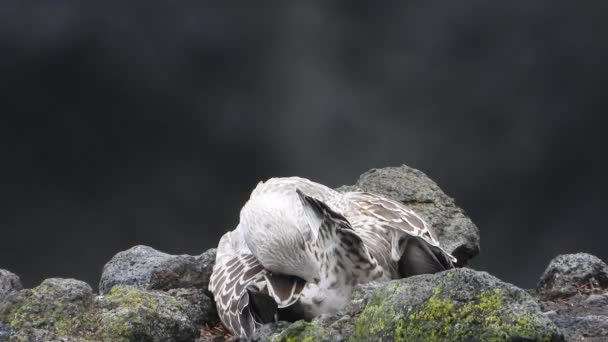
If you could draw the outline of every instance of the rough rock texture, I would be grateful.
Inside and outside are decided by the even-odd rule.
[[[569,298],[552,301],[542,301],[540,304],[547,317],[553,321],[561,330],[569,341],[579,341],[602,342],[608,341],[608,293],[596,293],[592,294],[577,294]]]
[[[36,288],[13,293],[0,303],[0,338],[22,341],[83,341],[87,340],[110,341],[191,341],[198,337],[201,325],[217,323],[217,317],[205,311],[209,304],[209,299],[202,290],[192,289],[184,289],[169,291],[144,290],[126,286],[116,286],[105,296],[96,297],[88,284],[77,280],[52,278],[46,280]]]
[[[13,338],[17,340],[37,340],[41,341],[56,340],[60,335],[75,339],[88,332],[91,317],[89,313],[94,305],[95,298],[89,285],[81,281],[70,279],[51,278],[44,281],[37,287],[31,290],[24,290],[10,294],[4,301],[0,302],[0,321],[4,323]]]
[[[583,253],[561,255],[552,260],[540,280],[536,293],[542,309],[551,320],[562,330],[568,341],[608,341],[608,267],[605,263],[595,256]]]
[[[177,288],[192,288],[207,289],[210,277],[215,260],[215,249],[211,249],[199,256],[181,255],[172,255],[164,253],[147,246],[135,246],[114,256],[104,267],[99,285],[99,289],[102,294],[108,293],[115,285],[128,285],[143,289],[150,289],[165,290]]]
[[[537,302],[525,291],[485,273],[464,268],[451,270],[433,275],[424,275],[378,284],[369,284],[356,290],[353,295],[353,302],[342,313],[332,316],[318,318],[310,322],[299,321],[283,329],[261,329],[253,339],[257,341],[501,341],[508,340],[559,341],[564,338],[553,322],[543,315]]]
[[[592,255],[584,253],[561,255],[552,260],[538,282],[538,291],[545,296],[556,297],[570,296],[576,294],[581,286],[588,286],[592,288],[608,288],[608,265],[598,258]]]
[[[399,167],[390,167],[379,169],[372,169],[362,175],[354,186],[342,186],[336,190],[341,191],[354,191],[359,190],[383,195],[405,204],[422,216],[432,227],[442,245],[457,258],[459,265],[465,265],[467,261],[478,254],[480,249],[479,242],[479,231],[475,224],[469,219],[461,208],[457,207],[453,199],[444,193],[437,184],[420,171],[404,165]]]
[[[112,289],[102,302],[104,308],[101,313],[99,324],[100,330],[96,334],[101,340],[108,341],[123,340],[128,341],[139,340],[162,341],[191,341],[200,333],[197,323],[204,320],[201,309],[186,300],[172,296],[167,293],[159,291],[145,291],[125,286],[117,286]]]
[[[7,270],[0,269],[0,301],[10,293],[17,291],[22,289],[22,285],[18,276]]]

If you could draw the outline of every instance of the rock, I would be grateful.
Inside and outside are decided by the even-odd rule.
[[[197,310],[195,317],[194,323],[200,326],[207,325],[212,326],[220,322],[216,309],[216,305],[213,299],[207,295],[207,290],[189,288],[187,289],[172,289],[166,292],[172,296],[186,301]]]
[[[86,331],[92,323],[93,316],[89,314],[94,304],[94,297],[91,287],[82,281],[71,279],[50,278],[45,280],[36,288],[13,293],[6,297],[4,302],[0,303],[0,321],[6,325],[10,334],[18,340],[26,340],[41,341],[56,340],[56,336],[74,337],[80,335],[81,331]]]
[[[553,259],[541,277],[536,291],[542,310],[546,312],[548,317],[559,327],[569,341],[608,341],[608,266],[597,257],[584,253],[561,255]]]
[[[164,253],[147,246],[135,246],[114,256],[104,267],[99,285],[99,289],[102,294],[108,293],[113,286],[120,285],[127,285],[143,289],[152,289],[165,290],[177,288],[197,288],[207,290],[209,280],[215,260],[215,249],[211,249],[199,256],[181,255],[172,255]]]
[[[8,270],[0,269],[0,301],[10,293],[13,292],[18,291],[22,289],[22,285],[19,277]]]
[[[76,280],[55,278],[46,280],[36,288],[12,293],[0,305],[0,332],[9,336],[9,340],[46,341],[79,341],[92,340],[115,341],[191,341],[198,337],[201,324],[214,324],[218,319],[216,315],[206,312],[211,305],[211,300],[202,289],[179,289],[164,291],[139,289],[122,285],[113,287],[105,296],[96,297],[88,284]]]
[[[267,324],[257,329],[255,335],[249,339],[234,337],[229,341],[234,342],[243,342],[247,341],[256,342],[264,342],[269,340],[272,336],[276,336],[278,332],[282,332],[287,336],[288,332],[301,331],[303,327],[307,326],[308,323],[301,321],[296,322],[292,324],[292,323],[281,321],[273,323]]]
[[[0,323],[0,341],[8,341],[10,334],[9,328],[1,322]]]
[[[479,231],[475,224],[469,219],[461,208],[457,207],[453,199],[444,193],[437,184],[420,171],[404,165],[399,167],[390,167],[379,169],[373,169],[363,174],[354,186],[342,186],[336,190],[341,191],[364,191],[382,195],[405,204],[424,218],[432,227],[443,247],[457,258],[459,266],[465,265],[467,261],[477,255],[480,249],[479,242]]]
[[[161,291],[148,291],[125,286],[115,286],[104,299],[102,303],[103,309],[99,315],[99,329],[95,335],[101,340],[108,341],[193,341],[199,334],[199,329],[196,323],[203,320],[201,309],[182,298],[177,298]]]
[[[589,295],[583,294],[577,294],[566,299],[540,301],[541,308],[545,313],[561,330],[568,341],[608,341],[608,295],[593,294]]]
[[[586,288],[608,288],[608,265],[598,258],[592,255],[584,253],[560,255],[551,261],[541,277],[537,287],[540,296],[546,299],[554,297],[564,297],[571,296]]]
[[[485,273],[462,268],[429,275],[423,275],[382,283],[373,283],[358,287],[353,294],[353,302],[337,315],[317,318],[311,322],[298,321],[284,328],[260,330],[253,339],[258,341],[297,341],[301,340],[322,341],[416,341],[424,340],[441,341],[478,341],[507,340],[562,341],[563,336],[553,322],[542,313],[537,302],[525,291]]]

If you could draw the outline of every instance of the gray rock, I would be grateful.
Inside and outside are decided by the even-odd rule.
[[[298,324],[304,323],[303,322],[296,324],[292,324],[288,322],[280,321],[278,322],[264,325],[257,330],[254,336],[249,339],[249,340],[244,338],[234,337],[229,341],[234,342],[242,342],[246,341],[259,342],[267,341],[270,336],[277,333],[277,331],[284,331],[292,326],[291,330],[297,329]]]
[[[8,326],[1,322],[0,323],[0,342],[8,341],[10,336],[10,331]]]
[[[431,275],[422,275],[380,284],[374,283],[359,287],[353,294],[352,303],[337,315],[321,317],[310,322],[298,321],[285,328],[279,327],[260,330],[253,340],[260,341],[277,341],[300,340],[323,341],[416,341],[424,340],[443,341],[481,341],[496,340],[519,341],[523,340],[544,341],[562,341],[563,336],[553,322],[542,313],[537,302],[525,291],[485,273],[462,268]]]
[[[215,324],[218,320],[216,315],[211,318],[206,311],[212,302],[201,289],[179,289],[164,291],[139,289],[122,285],[115,286],[106,296],[95,297],[89,284],[76,280],[55,278],[46,280],[36,288],[11,293],[0,305],[0,338],[23,341],[192,341],[199,336],[201,324]]]
[[[75,341],[80,329],[88,324],[90,317],[88,313],[94,304],[94,296],[91,287],[84,282],[72,279],[51,278],[42,282],[38,287],[9,294],[0,305],[0,320],[7,329],[11,337],[17,340],[40,341],[46,341],[59,340],[58,335],[64,336],[66,341]]]
[[[540,304],[541,308],[545,313],[561,330],[568,341],[608,341],[608,296],[597,294],[588,295],[584,294],[577,294],[566,299],[561,298],[557,300],[541,300]]]
[[[22,285],[18,276],[8,270],[0,269],[0,301],[10,293],[13,292],[18,291],[22,289]]]
[[[571,296],[582,290],[597,288],[608,288],[608,265],[598,258],[592,255],[584,253],[561,255],[552,260],[542,275],[538,284],[537,289],[541,297],[546,298]]]
[[[189,303],[193,307],[195,311],[193,323],[199,326],[207,325],[212,326],[219,323],[219,317],[216,310],[216,305],[213,299],[208,295],[206,290],[201,289],[189,288],[183,289],[172,289],[167,291],[168,294],[176,298],[182,299]]]
[[[203,320],[201,309],[185,298],[175,297],[164,291],[144,290],[120,285],[112,288],[109,294],[103,297],[100,303],[101,310],[98,314],[98,327],[93,338],[105,341],[193,341],[199,334],[199,327],[197,323]]]
[[[374,193],[385,196],[405,204],[418,213],[430,224],[444,248],[458,258],[458,265],[465,265],[467,261],[478,254],[480,249],[479,242],[479,231],[475,224],[467,217],[464,211],[455,204],[454,200],[444,193],[437,184],[420,171],[404,165],[399,167],[390,167],[379,169],[373,169],[363,174],[354,186],[342,186],[336,190],[341,191],[354,191],[359,190]]]
[[[127,285],[143,289],[152,289],[165,290],[177,288],[198,288],[206,290],[215,260],[215,249],[211,249],[199,256],[181,255],[173,255],[164,253],[147,246],[135,246],[114,256],[104,267],[99,285],[99,289],[102,294],[108,293],[114,285]]]

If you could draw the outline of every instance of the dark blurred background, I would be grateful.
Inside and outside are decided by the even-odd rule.
[[[408,1],[390,2],[351,1],[215,2],[191,1],[175,2],[139,1],[108,2],[3,0],[0,4],[0,154],[0,266],[19,274],[28,287],[49,276],[78,277],[96,286],[103,264],[119,251],[143,243],[167,252],[197,254],[215,245],[222,233],[236,226],[240,208],[257,181],[274,176],[300,175],[333,186],[355,183],[358,175],[371,168],[405,163],[424,171],[464,208],[481,229],[482,251],[473,265],[526,288],[532,286],[550,259],[560,253],[586,251],[608,260],[605,196],[608,186],[605,142],[608,70],[608,2],[540,1]]]

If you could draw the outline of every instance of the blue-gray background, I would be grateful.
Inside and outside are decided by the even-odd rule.
[[[222,233],[236,226],[240,207],[257,181],[274,176],[300,175],[333,186],[352,183],[366,169],[405,163],[427,173],[470,214],[481,230],[482,252],[473,265],[522,286],[531,287],[551,257],[563,252],[588,251],[608,260],[606,212],[606,130],[608,66],[608,4],[604,1],[577,2],[543,1],[416,1],[380,2],[360,1],[206,2],[138,1],[108,2],[3,0],[0,6],[0,152],[0,266],[18,273],[29,287],[50,276],[76,277],[96,285],[103,264],[115,253],[136,244],[146,244],[170,253],[199,253],[215,245]]]

